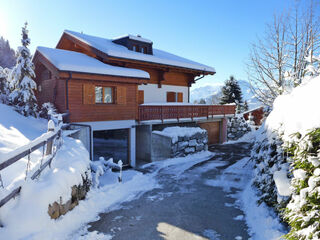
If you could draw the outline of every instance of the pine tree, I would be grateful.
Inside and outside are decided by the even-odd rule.
[[[30,43],[30,39],[28,37],[27,23],[22,28],[22,46],[19,47],[17,53],[17,59],[15,67],[12,70],[9,77],[10,85],[11,92],[9,98],[11,104],[15,106],[16,110],[20,113],[26,116],[37,116],[37,101],[34,92],[36,88],[36,84],[32,78],[35,78],[34,66],[31,60],[31,55],[28,47]]]
[[[237,80],[232,76],[229,77],[231,78],[225,81],[225,86],[222,87],[222,96],[220,100],[220,104],[226,104],[235,103],[237,106],[238,111],[240,111],[242,104],[242,94],[241,89],[239,85]]]

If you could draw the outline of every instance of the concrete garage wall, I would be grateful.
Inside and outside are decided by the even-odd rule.
[[[151,162],[165,159],[170,158],[172,157],[171,150],[172,139],[169,137],[157,134],[158,133],[152,133],[152,137],[151,156]]]
[[[152,126],[150,125],[142,125],[136,127],[136,157],[138,161],[140,160],[148,162],[152,161],[151,160],[151,155],[152,133]]]

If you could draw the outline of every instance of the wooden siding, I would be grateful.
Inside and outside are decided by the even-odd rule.
[[[204,129],[207,130],[208,136],[208,144],[215,144],[220,143],[220,130],[221,132],[220,122],[209,122],[205,123],[199,123],[199,126]]]
[[[144,102],[144,90],[139,90],[138,93],[138,104],[143,104]]]
[[[256,109],[250,112],[248,112],[244,114],[243,115],[246,121],[247,120],[249,119],[249,115],[251,112],[251,115],[255,118],[253,119],[255,123],[255,125],[257,125],[258,126],[262,124],[262,120],[264,117],[264,112],[263,107]]]
[[[71,79],[68,84],[69,94],[69,103],[70,121],[73,122],[96,121],[105,121],[124,120],[137,119],[137,84],[125,84],[110,82],[104,82],[91,80]],[[83,104],[83,87],[85,84],[89,84],[106,87],[114,87],[116,90],[117,102],[113,104]],[[119,95],[121,96],[119,101]]]

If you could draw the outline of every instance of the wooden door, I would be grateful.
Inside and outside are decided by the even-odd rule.
[[[208,136],[208,144],[215,144],[220,143],[220,122],[210,122],[206,123],[199,123],[199,126],[204,129],[207,130]]]

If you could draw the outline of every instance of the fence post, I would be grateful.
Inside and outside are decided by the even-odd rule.
[[[52,154],[53,139],[51,139],[47,142],[46,149],[46,155],[48,155]],[[53,132],[55,128],[55,125],[53,121],[51,120],[49,120],[48,125],[48,131],[46,132]]]
[[[160,106],[161,112],[161,120],[163,124],[163,106]]]

